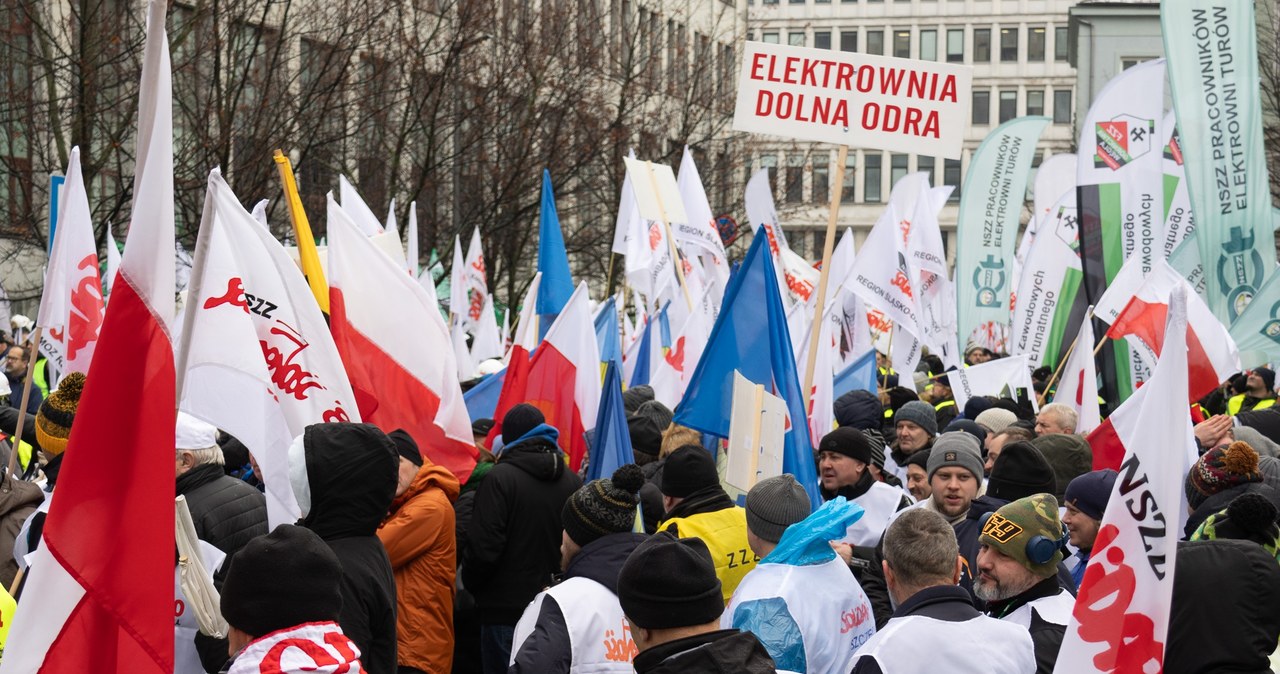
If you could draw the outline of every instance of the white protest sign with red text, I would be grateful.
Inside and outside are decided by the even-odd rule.
[[[959,159],[970,113],[972,68],[958,65],[747,41],[739,79],[733,129],[851,146]]]

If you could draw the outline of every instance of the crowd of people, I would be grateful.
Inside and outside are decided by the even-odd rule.
[[[268,530],[266,500],[255,460],[238,440],[191,416],[179,414],[175,436],[176,495],[185,498],[228,628],[209,634],[193,617],[175,564],[177,672],[367,672],[378,674],[469,672],[805,672],[814,674],[946,671],[1004,673],[1052,673],[1118,474],[1092,468],[1092,454],[1072,407],[983,396],[957,406],[942,372],[925,373],[919,395],[884,376],[879,392],[851,391],[833,404],[837,426],[813,448],[822,504],[815,508],[804,485],[789,473],[759,480],[744,496],[726,492],[724,447],[679,424],[645,385],[623,394],[635,461],[591,482],[569,468],[555,429],[533,405],[519,403],[505,414],[490,448],[491,419],[477,419],[472,427],[480,462],[464,481],[437,464],[409,433],[354,423],[312,424],[289,448],[289,479],[303,518]],[[1164,672],[1267,672],[1280,634],[1280,412],[1275,406],[1274,372],[1261,368],[1236,376],[1202,404],[1219,411],[1193,427],[1200,457],[1184,481],[1189,517],[1179,549]],[[85,377],[73,373],[48,392],[37,390],[19,444],[19,469],[36,477],[0,494],[0,581],[19,595],[29,554],[37,548]],[[29,350],[16,344],[6,352],[9,405],[0,411],[0,430],[13,434]]]

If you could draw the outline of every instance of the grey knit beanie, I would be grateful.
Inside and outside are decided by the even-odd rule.
[[[894,422],[907,421],[914,423],[922,428],[931,436],[937,436],[938,432],[936,412],[932,406],[923,401],[915,400],[905,404],[895,413]]]
[[[972,434],[962,431],[952,431],[940,435],[934,442],[927,464],[927,479],[931,480],[935,472],[944,467],[958,466],[971,472],[981,485],[984,473],[984,464],[977,439]]]
[[[1017,416],[1012,411],[996,407],[992,407],[978,414],[974,420],[978,424],[985,427],[990,430],[992,434],[997,434],[1004,430],[1017,420]]]
[[[784,474],[759,481],[748,493],[745,500],[745,512],[748,530],[761,539],[771,543],[778,542],[787,528],[809,516],[811,504],[807,493],[792,475]]]

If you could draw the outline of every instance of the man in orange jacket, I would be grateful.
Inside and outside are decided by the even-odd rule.
[[[388,553],[394,572],[397,591],[397,633],[399,674],[447,672],[451,670],[453,650],[453,608],[455,587],[456,549],[453,502],[459,497],[459,481],[448,470],[425,459],[411,436],[402,429],[388,434],[395,444],[400,455],[399,483],[390,513],[377,532]]]

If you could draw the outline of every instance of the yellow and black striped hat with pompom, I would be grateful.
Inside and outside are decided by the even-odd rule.
[[[74,372],[69,374],[60,381],[57,389],[42,403],[36,416],[35,424],[36,436],[41,449],[50,456],[61,455],[65,450],[73,421],[77,410],[85,380],[84,373]]]

